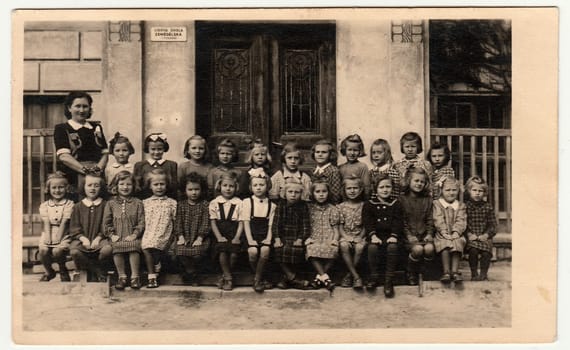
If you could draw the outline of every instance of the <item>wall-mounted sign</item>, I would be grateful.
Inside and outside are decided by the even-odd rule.
[[[183,42],[187,41],[187,32],[186,27],[183,26],[179,27],[152,27],[150,32],[151,36],[151,41],[166,42]]]

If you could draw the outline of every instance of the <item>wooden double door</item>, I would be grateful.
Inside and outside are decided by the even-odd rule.
[[[326,138],[335,141],[336,135],[335,58],[336,48],[335,44],[336,30],[334,23],[290,23],[196,22],[196,129],[199,134],[207,137],[210,149],[215,151],[215,145],[223,138],[229,138],[238,145],[242,161],[251,141],[260,139],[271,147],[274,157],[280,152],[281,145],[293,141],[307,152],[317,139]],[[310,157],[306,154],[306,160],[310,161]]]

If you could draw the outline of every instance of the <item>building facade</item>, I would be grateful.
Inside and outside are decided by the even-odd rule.
[[[266,22],[171,21],[27,22],[24,34],[24,194],[24,235],[39,235],[37,208],[44,199],[43,178],[56,167],[51,136],[53,125],[65,121],[62,100],[69,90],[87,90],[94,98],[92,119],[101,121],[108,139],[117,131],[129,136],[136,150],[131,161],[143,160],[142,140],[149,132],[165,132],[171,147],[166,158],[179,162],[183,161],[183,144],[188,137],[197,133],[207,137],[211,146],[221,137],[231,137],[244,153],[252,139],[260,138],[278,152],[279,145],[291,140],[297,141],[307,150],[315,140],[325,137],[338,143],[349,134],[360,134],[367,149],[375,138],[384,138],[390,142],[395,160],[401,158],[399,139],[406,131],[417,131],[423,138],[426,151],[430,142],[438,140],[451,146],[453,153],[453,165],[462,183],[473,174],[483,175],[491,184],[489,198],[497,209],[501,231],[510,233],[511,211],[510,171],[511,167],[510,92],[471,88],[458,82],[443,88],[434,86],[430,72],[430,20],[362,20],[355,16],[349,20]]]

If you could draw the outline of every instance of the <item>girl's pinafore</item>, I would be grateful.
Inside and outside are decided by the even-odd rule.
[[[267,237],[269,226],[269,219],[273,203],[268,199],[268,208],[267,213],[265,217],[258,217],[254,216],[254,200],[250,197],[249,199],[251,204],[250,225],[252,237],[260,246],[267,244],[262,244],[262,241]]]
[[[230,207],[227,213],[225,214],[224,203],[217,203],[219,210],[220,215],[220,219],[216,219],[216,224],[220,233],[228,241],[224,242],[216,242],[216,253],[225,252],[238,252],[241,246],[232,244],[232,240],[235,236],[238,227],[239,221],[235,220],[232,220],[235,211],[238,209],[236,203],[231,203]]]

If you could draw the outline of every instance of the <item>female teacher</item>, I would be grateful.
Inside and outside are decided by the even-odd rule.
[[[84,175],[91,173],[100,175],[105,168],[108,160],[108,149],[101,125],[97,122],[87,122],[92,114],[92,105],[93,99],[88,93],[79,91],[74,91],[69,93],[64,102],[64,112],[68,122],[56,125],[54,131],[54,142],[58,159],[63,165],[62,169],[67,175],[71,184],[76,188],[77,192],[83,193]]]

